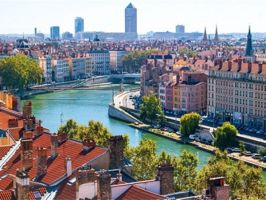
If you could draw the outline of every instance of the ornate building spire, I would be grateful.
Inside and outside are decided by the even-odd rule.
[[[207,30],[206,32],[206,28],[205,26],[204,32],[203,41],[208,41]]]
[[[249,31],[247,37],[246,53],[245,55],[248,57],[252,57],[253,55],[253,51],[252,40],[251,29],[249,25]]]
[[[219,38],[217,24],[216,27],[215,34],[214,41],[218,42],[216,41],[219,41]]]

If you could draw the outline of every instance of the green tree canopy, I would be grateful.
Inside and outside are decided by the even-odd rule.
[[[138,180],[148,180],[154,178],[155,178],[156,173],[156,169],[158,162],[156,154],[156,145],[154,141],[147,139],[142,139],[138,147],[131,147],[127,154],[127,155],[130,159],[132,163],[132,175]]]
[[[182,56],[187,56],[189,58],[197,56],[197,51],[195,51],[189,48],[182,48],[178,50],[178,53]]]
[[[58,132],[60,132],[67,133],[69,138],[72,138],[82,140],[86,138],[93,139],[96,143],[98,145],[103,146],[107,146],[108,144],[108,140],[111,136],[111,134],[107,128],[100,122],[92,120],[93,121],[89,121],[88,126],[81,125],[77,124],[78,123],[71,119],[59,128]]]
[[[142,120],[147,120],[150,122],[160,122],[164,120],[164,116],[160,100],[155,94],[150,94],[150,95],[142,97],[142,103],[140,107],[140,116]]]
[[[1,84],[6,87],[10,90],[15,89],[19,89],[21,93],[22,92],[29,86],[38,83],[40,83],[42,79],[42,71],[41,69],[35,61],[21,54],[17,54],[16,56],[11,56],[0,60],[0,77],[2,78],[2,82]]]
[[[229,123],[230,122],[225,122],[224,124],[216,129],[214,133],[214,137],[215,137],[214,141],[214,145],[220,149],[223,150],[228,147],[233,147],[237,145],[237,141],[236,136],[237,138],[238,131],[235,126]]]
[[[237,162],[229,159],[224,152],[217,151],[215,156],[209,161],[207,165],[203,167],[203,169],[199,171],[195,183],[195,188],[198,193],[201,193],[203,189],[207,188],[208,179],[211,177],[217,177],[221,176],[225,177],[226,183],[230,185],[231,195],[235,200],[237,196],[243,199],[262,199],[265,197],[266,193],[265,183],[263,181],[262,174],[262,170],[258,168],[251,167],[247,165],[242,162]]]
[[[200,115],[197,113],[191,112],[193,113],[189,113],[182,116],[180,120],[181,125],[180,127],[180,131],[183,136],[187,137],[191,134],[194,134],[199,124],[200,119]]]
[[[149,55],[152,53],[158,52],[158,50],[154,49],[151,50],[138,51],[134,51],[130,52],[124,57],[123,62],[123,71],[130,73],[139,73],[140,71],[141,66],[144,64],[147,57]]]

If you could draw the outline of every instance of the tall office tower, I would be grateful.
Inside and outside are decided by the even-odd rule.
[[[132,4],[131,2],[125,9],[125,32],[128,33],[137,33],[137,10]]]
[[[52,26],[50,29],[50,38],[54,40],[59,40],[60,38],[60,27],[58,26]]]
[[[183,25],[177,25],[176,28],[176,34],[184,34],[185,32],[185,26]]]
[[[76,17],[75,20],[75,33],[84,32],[84,19],[80,17]]]

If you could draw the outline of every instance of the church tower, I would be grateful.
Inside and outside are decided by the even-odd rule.
[[[214,40],[216,42],[220,41],[219,40],[218,29],[216,25],[215,35]]]
[[[253,57],[253,51],[252,40],[251,29],[249,26],[249,31],[247,37],[246,54],[245,52],[245,56],[247,57]]]
[[[208,41],[207,30],[206,32],[206,28],[205,26],[204,32],[203,41]]]

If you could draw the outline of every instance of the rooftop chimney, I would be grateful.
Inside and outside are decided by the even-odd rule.
[[[28,101],[24,104],[23,109],[23,118],[30,118],[32,115],[32,105],[31,101]]]
[[[173,193],[174,191],[174,170],[173,166],[167,163],[166,163],[159,165],[157,169],[158,171],[157,178],[160,182],[160,194],[164,195],[166,194]]]
[[[9,119],[8,122],[8,128],[14,128],[18,127],[18,119]]]
[[[123,138],[120,134],[120,136],[112,136],[109,140],[110,158],[110,168],[113,169],[121,168],[123,159],[124,158],[123,145]]]
[[[111,198],[111,175],[105,170],[103,170],[99,172],[97,186],[97,200],[110,200]]]
[[[46,174],[47,170],[47,149],[42,147],[38,147],[37,150],[37,177],[41,176],[45,174]]]
[[[26,136],[21,140],[21,153],[22,167],[25,171],[33,166],[33,142],[32,138],[28,138],[30,137],[28,133],[30,132],[26,132]]]
[[[72,162],[70,157],[67,157],[66,160],[66,169],[67,177],[71,176],[72,174]]]
[[[16,199],[19,200],[29,200],[30,198],[29,194],[30,192],[30,183],[29,177],[26,171],[19,171],[19,169],[16,173],[16,190],[15,188],[16,194]]]
[[[223,177],[216,177],[214,178],[210,178],[208,184],[209,184],[209,188],[208,190],[209,196],[215,200],[229,200],[229,196],[230,188],[229,186],[225,184],[225,178]]]
[[[58,143],[61,144],[67,140],[68,138],[67,134],[66,133],[62,133],[60,131],[57,135]]]
[[[88,139],[87,138],[83,140],[83,151],[88,152],[93,149],[95,148],[96,144],[94,140]]]
[[[51,140],[51,155],[54,159],[58,154],[58,150],[57,152],[58,144],[58,136],[54,134],[51,134],[50,138]]]

